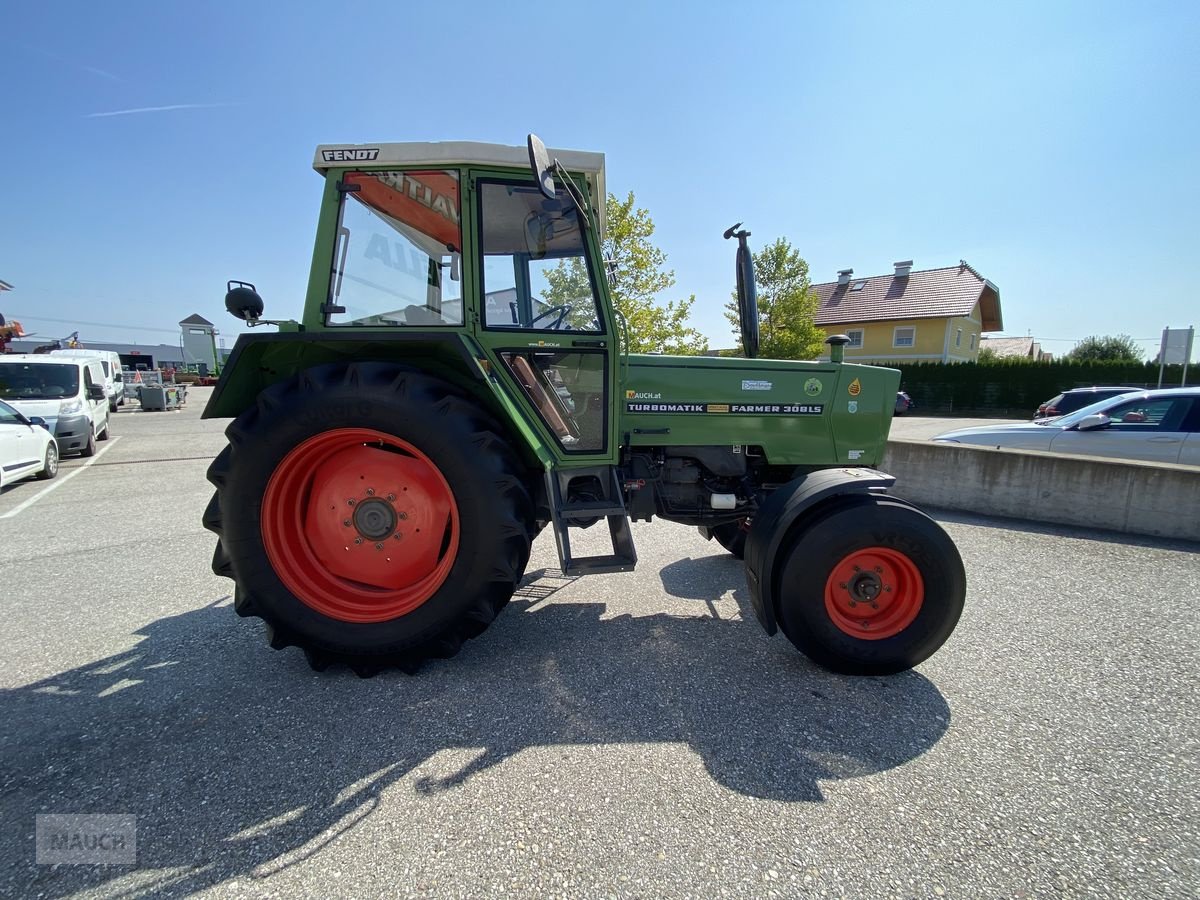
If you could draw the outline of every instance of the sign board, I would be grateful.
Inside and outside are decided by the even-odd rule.
[[[1163,330],[1159,356],[1160,368],[1158,386],[1162,388],[1163,370],[1165,365],[1184,365],[1181,384],[1186,384],[1187,370],[1193,352],[1194,327],[1190,326],[1186,329],[1173,329],[1168,327]]]

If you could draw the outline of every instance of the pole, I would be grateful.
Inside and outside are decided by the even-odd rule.
[[[1189,326],[1188,336],[1181,380],[1181,386],[1186,386],[1187,372],[1193,349],[1194,330],[1194,326]]]
[[[1160,367],[1157,386],[1158,390],[1162,388],[1163,376],[1169,329],[1169,326],[1163,329],[1160,345],[1160,352],[1159,357],[1160,363]]]

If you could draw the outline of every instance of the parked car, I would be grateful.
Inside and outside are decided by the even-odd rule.
[[[27,417],[7,403],[0,401],[0,487],[32,476],[44,479],[54,478],[59,469],[59,453],[57,443],[41,417]]]
[[[104,374],[106,391],[108,395],[110,412],[116,412],[118,407],[124,404],[123,373],[122,366],[119,355],[115,352],[92,349],[77,348],[73,349],[63,349],[51,351],[50,356],[67,356],[77,358],[93,358],[99,360]]]
[[[915,404],[909,395],[904,391],[898,391],[894,413],[896,415],[901,415],[915,408]]]
[[[102,367],[98,358],[67,358],[50,355],[12,354],[0,357],[0,398],[28,418],[36,416],[42,418],[56,439],[59,453],[64,454],[77,452],[84,456],[95,455],[97,441],[107,440],[109,433],[108,399]]]
[[[1070,389],[1059,394],[1039,405],[1034,420],[1069,414],[1097,402],[1121,395],[1133,391],[1143,390],[1143,388],[1128,386],[1114,386],[1106,387],[1094,386]]]
[[[1182,464],[1200,466],[1200,387],[1128,392],[1092,404],[1065,416],[1041,419],[1031,423],[967,428],[936,436],[935,441],[972,444],[999,448],[1050,451],[1059,453]]]

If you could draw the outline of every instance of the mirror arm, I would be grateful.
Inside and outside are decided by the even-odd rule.
[[[552,164],[552,168],[563,184],[578,212],[583,222],[589,229],[592,227],[590,217],[584,199],[577,186],[568,174],[566,170],[556,157]]]

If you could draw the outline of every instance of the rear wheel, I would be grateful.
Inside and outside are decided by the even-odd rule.
[[[209,479],[218,487],[204,521],[218,535],[213,570],[235,580],[235,607],[240,614],[264,619],[272,647],[300,646],[315,669],[342,661],[364,676],[394,665],[412,672],[425,658],[454,656],[463,641],[482,632],[507,603],[528,562],[534,512],[521,464],[496,423],[476,405],[440,380],[384,362],[322,365],[271,387],[226,430],[231,443],[210,466]]]
[[[745,546],[749,528],[749,520],[743,520],[739,522],[727,523],[713,527],[711,533],[713,538],[732,555],[738,559],[744,559]]]
[[[778,618],[782,629],[795,646],[820,665],[847,674],[892,674],[915,666],[933,654],[951,634],[963,610],[966,582],[962,561],[951,539],[935,521],[903,501],[888,497],[858,497],[838,507],[799,533],[788,548],[778,587]]]
[[[42,470],[38,472],[36,477],[43,480],[53,479],[58,474],[59,466],[59,454],[57,446],[55,442],[51,440],[47,447],[44,459],[44,464]]]

